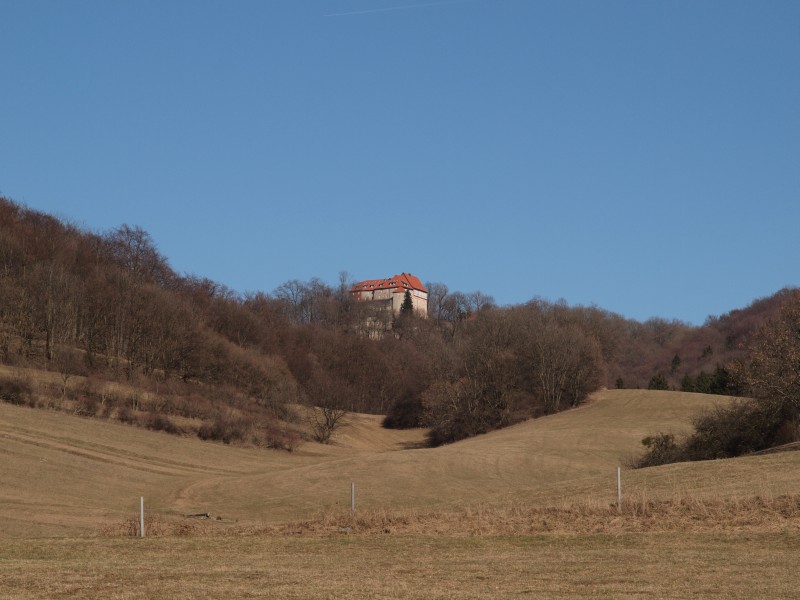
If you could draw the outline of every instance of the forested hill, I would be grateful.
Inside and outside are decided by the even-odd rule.
[[[361,333],[370,307],[350,300],[346,276],[333,286],[319,280],[287,282],[271,292],[242,295],[205,278],[176,274],[146,231],[125,225],[103,234],[87,231],[0,197],[0,363],[6,367],[0,394],[6,401],[64,407],[79,413],[139,422],[149,426],[235,441],[290,445],[287,406],[298,403],[389,415],[397,426],[424,424],[433,428],[433,442],[444,442],[580,403],[589,392],[602,386],[645,387],[654,384],[708,391],[726,383],[711,374],[742,353],[748,337],[778,306],[790,289],[697,327],[656,318],[640,324],[596,307],[573,307],[536,300],[521,306],[495,307],[486,294],[452,292],[442,283],[431,283],[430,319],[405,316],[396,320],[391,334],[373,340]],[[36,370],[53,375],[34,382],[25,374]],[[108,393],[108,381],[129,392]]]

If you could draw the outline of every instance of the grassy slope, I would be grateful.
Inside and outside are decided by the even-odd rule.
[[[319,511],[349,506],[350,481],[357,482],[359,508],[441,508],[518,499],[549,505],[564,499],[615,498],[615,466],[640,449],[639,439],[651,432],[686,430],[691,412],[720,398],[684,393],[619,390],[598,393],[590,403],[580,408],[438,449],[408,449],[422,440],[422,431],[402,432],[381,430],[378,417],[354,415],[331,447],[308,443],[295,453],[229,447],[98,421],[0,404],[0,453],[3,463],[3,480],[0,490],[0,535],[95,535],[104,524],[116,523],[136,513],[139,495],[145,495],[148,508],[167,516],[206,511],[242,524],[307,517]],[[796,490],[800,479],[800,452],[735,460],[672,466],[624,473],[625,493],[653,496],[696,495],[778,494]]]

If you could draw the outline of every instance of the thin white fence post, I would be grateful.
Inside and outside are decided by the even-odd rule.
[[[144,498],[142,495],[140,498],[140,537],[145,538],[145,530],[144,507]]]
[[[355,499],[356,495],[356,487],[354,482],[351,482],[351,513],[355,514],[355,509],[356,503]]]
[[[621,468],[622,467],[618,466],[617,471],[617,504],[618,512],[621,511],[622,490],[621,485]]]

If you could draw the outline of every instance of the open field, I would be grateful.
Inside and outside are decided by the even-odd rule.
[[[537,598],[688,598],[795,599],[800,581],[795,564],[800,547],[797,534],[670,534],[487,537],[399,536],[280,537],[248,536],[234,538],[72,539],[9,540],[0,549],[0,596],[19,598],[161,598],[402,599]]]
[[[800,453],[795,452],[623,472],[624,511],[616,514],[616,466],[641,449],[640,438],[655,431],[685,431],[692,411],[722,398],[681,393],[617,390],[598,393],[586,406],[438,449],[419,449],[423,431],[383,431],[379,416],[353,415],[330,447],[307,442],[294,453],[232,447],[95,420],[0,404],[0,454],[3,466],[0,488],[0,598],[193,598],[202,597],[357,598],[589,597],[608,598],[681,597],[792,598],[800,587],[800,575],[793,566],[800,546]],[[154,521],[154,531],[188,533],[141,539],[120,536],[125,522],[135,516],[141,494]],[[350,481],[357,482],[358,512],[355,522],[348,516]],[[184,514],[208,512],[222,520],[188,520]]]
[[[441,448],[414,449],[423,439],[422,431],[390,431],[379,428],[380,417],[355,414],[330,447],[307,442],[295,453],[225,446],[106,422],[0,404],[0,451],[4,463],[3,484],[0,490],[0,535],[95,535],[101,528],[127,518],[137,510],[139,495],[145,496],[148,509],[168,518],[191,513],[210,513],[224,518],[219,525],[273,522],[302,519],[349,505],[350,482],[356,482],[358,507],[367,510],[447,510],[469,505],[518,501],[536,505],[584,501],[611,502],[616,499],[615,466],[641,449],[640,439],[651,432],[686,430],[688,416],[697,408],[722,399],[692,394],[619,390],[598,393],[588,405]],[[672,498],[676,496],[720,497],[793,494],[800,490],[800,453],[789,453],[726,461],[677,465],[623,473],[625,497]]]

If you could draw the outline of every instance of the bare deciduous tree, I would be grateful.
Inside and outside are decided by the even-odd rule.
[[[311,424],[313,437],[317,442],[326,444],[329,443],[334,432],[341,426],[346,415],[348,414],[346,410],[329,406],[317,407],[312,410],[312,419]]]
[[[437,325],[443,317],[444,303],[449,293],[448,286],[442,283],[434,282],[427,282],[426,287],[428,290],[428,315]]]
[[[735,366],[735,373],[754,397],[761,402],[772,404],[777,411],[788,407],[795,415],[796,420],[800,422],[800,291],[797,291],[785,301],[776,317],[767,321],[760,330],[751,345],[749,358]]]

